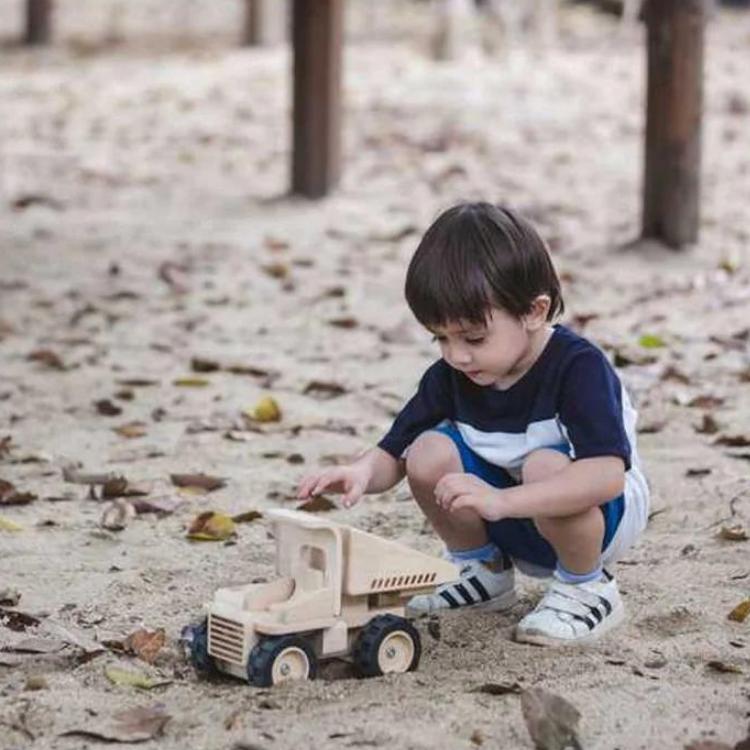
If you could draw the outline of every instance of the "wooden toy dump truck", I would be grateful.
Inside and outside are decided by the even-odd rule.
[[[207,617],[199,624],[186,627],[182,635],[190,660],[199,672],[223,672],[245,679],[255,686],[268,686],[294,679],[314,679],[319,659],[331,657],[351,659],[364,677],[415,670],[421,655],[420,634],[405,617],[405,604],[415,594],[432,593],[437,585],[457,579],[458,571],[453,564],[351,527],[295,510],[273,510],[266,513],[275,528],[277,580],[218,589],[206,607]]]

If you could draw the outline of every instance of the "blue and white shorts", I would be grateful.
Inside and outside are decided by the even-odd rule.
[[[646,525],[648,512],[648,491],[645,481],[640,473],[632,480],[628,479],[632,472],[627,473],[625,490],[623,494],[606,502],[599,506],[604,517],[605,532],[602,544],[602,560],[605,565],[614,561],[623,555],[638,538]],[[545,576],[555,569],[557,561],[556,553],[547,540],[543,538],[531,518],[509,518],[486,522],[489,539],[504,553],[512,558],[521,571],[530,575]],[[490,463],[473,451],[466,443],[454,424],[446,422],[436,427],[435,431],[444,434],[453,441],[460,455],[464,472],[475,475],[494,487],[503,488],[519,485],[506,470]],[[551,448],[570,455],[567,444]]]

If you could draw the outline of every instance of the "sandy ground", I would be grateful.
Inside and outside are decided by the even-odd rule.
[[[0,748],[84,748],[102,743],[66,731],[96,728],[124,708],[162,704],[171,721],[145,748],[531,747],[516,693],[496,696],[474,691],[486,682],[544,687],[569,699],[582,713],[580,739],[585,748],[681,748],[700,738],[734,744],[746,735],[750,706],[748,625],[726,619],[750,585],[748,542],[720,539],[721,527],[750,524],[748,469],[750,258],[747,56],[750,45],[750,15],[721,13],[711,27],[707,59],[704,198],[701,244],[682,256],[655,248],[623,250],[638,230],[642,122],[642,45],[637,29],[619,33],[612,21],[578,10],[565,13],[559,46],[543,55],[521,47],[436,66],[425,54],[425,17],[403,17],[401,34],[377,34],[346,49],[346,174],[336,195],[318,203],[287,199],[289,54],[284,50],[240,50],[231,46],[231,19],[199,49],[156,50],[127,44],[99,52],[78,43],[46,51],[5,50],[0,57],[2,200],[0,204],[0,441],[0,477],[39,497],[26,506],[0,507],[0,517],[23,528],[0,532],[0,590],[15,588],[22,596],[14,609],[41,618],[40,630],[0,630]],[[201,510],[240,512],[290,506],[295,483],[307,468],[355,453],[376,441],[436,350],[411,319],[401,296],[404,269],[420,233],[440,209],[458,199],[477,197],[512,203],[536,221],[550,241],[566,286],[567,321],[616,354],[641,412],[640,448],[653,486],[653,517],[644,539],[617,568],[630,619],[620,631],[586,651],[541,650],[511,641],[512,624],[536,601],[537,584],[522,579],[520,604],[509,615],[465,614],[442,620],[439,639],[422,629],[425,656],[417,673],[368,681],[353,678],[345,666],[330,664],[321,680],[263,692],[234,681],[199,682],[181,660],[174,639],[216,587],[273,574],[273,544],[262,521],[239,525],[236,543],[192,543],[184,528]],[[181,500],[171,516],[139,515],[120,532],[100,529],[104,503],[87,498],[86,487],[63,482],[62,467],[73,462],[92,472],[116,472],[150,489],[149,497]],[[434,554],[441,550],[403,486],[330,516]],[[165,628],[169,639],[153,666],[110,650],[88,660],[71,644],[43,654],[14,652],[19,641],[41,633],[49,649],[49,622],[99,641],[121,638],[140,627]],[[227,486],[204,496],[181,494],[169,483],[170,472],[200,472],[226,477]],[[283,421],[251,432],[240,414],[270,393],[283,409]],[[171,682],[148,691],[110,683],[104,670],[117,665]],[[193,356],[269,374],[191,373]],[[125,438],[112,429],[136,421],[144,424],[142,437]],[[28,357],[39,350],[55,353],[62,370]],[[93,404],[107,398],[123,413],[104,417]],[[659,336],[664,346],[647,350],[638,344],[643,335]],[[305,390],[315,380],[339,385],[340,392]],[[182,377],[204,377],[203,388],[175,385]],[[132,378],[156,381],[149,387],[122,385]]]

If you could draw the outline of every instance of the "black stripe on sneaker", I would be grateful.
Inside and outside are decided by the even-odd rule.
[[[597,622],[601,622],[603,620],[604,616],[597,606],[590,605],[586,604],[588,608],[597,620]]]
[[[479,595],[484,602],[489,601],[491,597],[490,596],[486,589],[476,576],[473,576],[467,580],[472,585]]]
[[[458,602],[449,592],[445,591],[441,591],[440,594],[449,605],[452,609],[461,606]]]
[[[597,595],[597,596],[601,602],[605,609],[607,615],[611,614],[612,610],[612,606],[608,600],[603,597]]]
[[[471,605],[476,603],[474,599],[464,585],[458,582],[454,587],[455,591],[459,593],[464,600],[467,605]]]
[[[572,617],[577,620],[584,622],[590,630],[593,630],[596,624],[591,618],[584,616],[572,613],[568,613]]]

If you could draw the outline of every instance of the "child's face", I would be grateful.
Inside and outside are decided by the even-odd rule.
[[[465,374],[471,381],[482,386],[502,385],[506,381],[522,375],[539,355],[536,346],[539,331],[546,327],[546,321],[527,317],[520,320],[501,309],[493,308],[484,326],[460,321],[431,329],[440,346],[442,356],[449,365]]]

